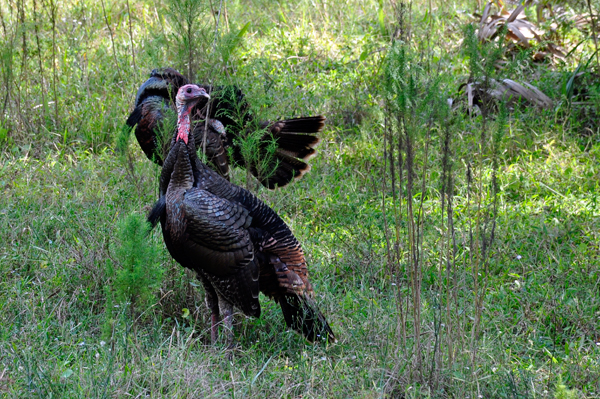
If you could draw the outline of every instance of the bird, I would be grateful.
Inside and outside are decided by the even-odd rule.
[[[195,107],[190,113],[193,124],[193,133],[197,146],[204,151],[209,165],[225,178],[230,179],[230,166],[238,166],[248,169],[266,188],[273,189],[284,186],[292,181],[300,178],[311,169],[307,162],[316,152],[315,148],[320,142],[318,135],[323,129],[325,118],[321,115],[274,121],[256,122],[241,90],[235,86],[222,86],[198,85],[211,94],[212,100],[208,107],[204,105]],[[129,131],[135,127],[135,135],[141,148],[149,159],[161,166],[168,151],[172,133],[169,128],[169,114],[175,106],[175,95],[180,87],[188,83],[187,79],[173,68],[153,69],[148,80],[143,83],[138,90],[133,110],[126,121]],[[250,157],[244,154],[241,141],[254,131],[262,133],[256,149],[257,153]]]
[[[211,313],[211,339],[214,343],[218,338],[218,327],[222,313],[225,326],[232,336],[233,306],[248,316],[260,317],[259,291],[276,301],[280,306],[287,326],[301,333],[310,342],[322,340],[333,343],[336,338],[324,315],[320,312],[314,299],[314,291],[308,277],[307,262],[300,244],[284,221],[267,205],[250,192],[230,182],[202,162],[196,152],[195,138],[191,131],[191,114],[194,108],[206,103],[210,97],[204,88],[193,84],[187,84],[180,87],[176,96],[176,104],[178,112],[177,128],[171,141],[170,151],[164,161],[160,177],[159,198],[148,216],[149,222],[154,226],[160,221],[166,247],[173,258],[183,266],[196,272],[205,289],[206,304]]]

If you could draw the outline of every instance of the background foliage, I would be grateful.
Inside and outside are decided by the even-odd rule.
[[[5,397],[314,397],[595,398],[600,396],[600,251],[598,195],[600,144],[597,117],[600,107],[597,43],[597,2],[529,1],[519,19],[512,15],[518,4],[465,1],[396,2],[347,0],[219,2],[172,0],[165,2],[18,0],[0,0],[0,188],[0,390]],[[242,87],[260,119],[322,114],[329,118],[311,173],[284,190],[256,192],[289,223],[307,253],[319,303],[340,340],[335,346],[311,345],[285,328],[279,309],[264,297],[261,319],[236,318],[237,349],[210,345],[208,317],[198,281],[169,257],[157,228],[146,238],[141,218],[156,199],[158,170],[132,141],[122,157],[113,151],[138,89],[152,68],[171,65],[198,82],[234,83]],[[256,187],[238,170],[233,182]],[[130,277],[145,289],[138,293],[128,292]]]

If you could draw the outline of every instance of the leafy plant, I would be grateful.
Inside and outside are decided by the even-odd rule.
[[[230,32],[222,35],[220,39],[217,43],[217,50],[221,57],[220,61],[223,69],[227,74],[229,69],[232,69],[233,64],[229,62],[235,50],[240,47],[244,36],[247,32],[250,26],[250,22],[248,22],[237,32]],[[235,69],[231,72],[235,73]]]
[[[265,141],[263,138],[268,134],[267,128],[260,126],[260,117],[255,116],[261,114],[260,111],[253,110],[252,104],[249,108],[245,101],[241,101],[240,93],[234,79],[230,79],[230,84],[222,87],[217,87],[213,95],[220,98],[221,103],[227,103],[229,107],[223,107],[221,112],[216,117],[226,117],[232,120],[236,125],[234,128],[240,132],[238,143],[241,156],[246,163],[245,167],[247,172],[246,177],[246,186],[249,190],[251,181],[252,183],[251,171],[256,172],[256,176],[260,179],[267,179],[273,175],[277,166],[275,155],[278,146],[274,139]],[[251,100],[251,103],[260,103],[261,97]],[[229,153],[230,158],[235,158],[235,154]],[[201,149],[201,142],[196,145]]]
[[[4,144],[5,140],[6,142],[8,138],[8,132],[9,132],[8,128],[4,127],[2,123],[0,121],[0,143],[3,144]]]
[[[278,147],[275,139],[262,143],[260,142],[267,133],[267,129],[259,128],[256,126],[248,126],[243,137],[238,142],[242,156],[246,163],[247,175],[246,179],[247,188],[250,189],[249,184],[251,180],[250,170],[254,170],[258,179],[265,180],[273,175],[277,166],[277,162],[275,159],[275,152]]]
[[[577,392],[576,390],[572,390],[568,389],[566,385],[564,384],[561,376],[560,375],[557,384],[556,382],[554,397],[556,399],[575,399],[578,397]]]
[[[116,242],[113,246],[113,252],[117,261],[116,266],[109,258],[106,262],[106,272],[112,282],[107,289],[107,316],[109,320],[112,315],[112,305],[129,306],[131,316],[137,312],[144,311],[156,301],[155,293],[161,285],[164,272],[157,261],[159,248],[149,237],[150,226],[140,214],[131,214],[118,223]]]
[[[168,20],[173,31],[169,38],[173,46],[170,50],[175,50],[175,57],[177,70],[187,71],[187,78],[193,81],[198,77],[197,74],[201,61],[206,61],[206,54],[210,49],[210,26],[208,18],[200,18],[208,14],[209,6],[205,0],[168,0],[165,12]]]

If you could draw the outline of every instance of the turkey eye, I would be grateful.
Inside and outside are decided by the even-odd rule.
[[[191,93],[192,89],[191,91],[191,88],[188,88],[187,91],[187,93]]]

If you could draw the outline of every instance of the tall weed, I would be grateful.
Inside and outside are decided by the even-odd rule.
[[[110,259],[106,259],[106,272],[111,284],[106,286],[106,294],[107,300],[106,313],[107,321],[105,326],[104,335],[108,334],[112,328],[114,321],[113,315],[115,307],[127,308],[133,322],[135,315],[145,311],[156,302],[156,294],[161,285],[164,271],[157,261],[159,248],[149,237],[150,226],[141,215],[131,214],[119,223],[117,234],[117,241],[114,245],[113,250],[115,257],[118,262],[116,266]]]

